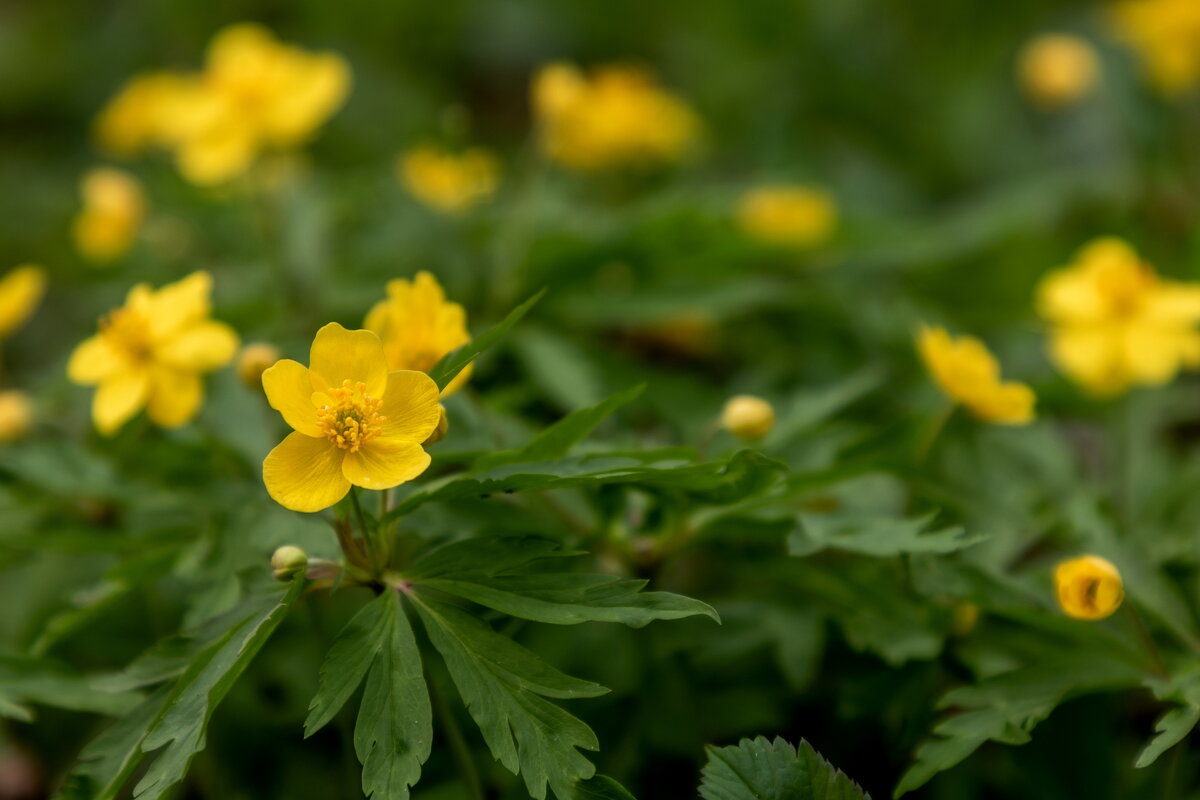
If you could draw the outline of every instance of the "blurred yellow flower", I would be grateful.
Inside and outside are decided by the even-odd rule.
[[[999,367],[994,357],[980,340],[973,337],[951,337],[944,328],[923,326],[918,333],[918,351],[929,373],[941,390],[954,401],[963,405],[978,418],[988,422],[1010,425],[1025,425],[1034,418],[1035,395],[1029,387],[1021,382],[1001,382]]]
[[[1122,579],[1116,567],[1106,559],[1093,555],[1087,555],[1059,563],[1055,570],[1054,577],[1057,598],[1061,608],[1069,616],[1080,619],[1091,620],[1104,619],[1116,611],[1124,599],[1124,589]]]
[[[1020,87],[1035,104],[1047,109],[1064,107],[1080,99],[1095,87],[1099,74],[1099,60],[1094,47],[1081,37],[1064,34],[1046,34],[1035,38],[1025,45],[1018,56],[1017,74]]]
[[[228,325],[210,319],[211,276],[202,270],[156,291],[146,284],[135,285],[128,294],[125,305],[101,318],[98,334],[82,342],[72,354],[67,367],[68,377],[77,384],[97,386],[92,405],[93,422],[103,435],[111,435],[145,406],[152,422],[164,427],[179,427],[192,419],[200,408],[204,389],[199,375],[229,363],[238,348],[238,337]]]
[[[1122,0],[1112,6],[1111,19],[1117,34],[1131,46],[1141,59],[1150,80],[1161,91],[1169,95],[1179,94],[1192,88],[1200,82],[1200,4],[1193,0]]]
[[[837,204],[830,194],[820,188],[798,185],[762,186],[746,192],[739,201],[736,218],[742,230],[751,237],[769,243],[798,247],[812,247],[826,242],[833,234],[838,222]]]
[[[1101,238],[1081,248],[1072,264],[1047,274],[1037,286],[1037,310],[1051,325],[1049,352],[1059,368],[1086,389],[1101,396],[1123,392],[1133,385],[1160,385],[1171,381],[1182,368],[1200,366],[1200,285],[1163,280],[1140,258],[1129,244],[1117,238]]]
[[[98,263],[109,262],[123,255],[133,244],[145,214],[145,203],[141,185],[134,177],[123,171],[110,168],[97,168],[89,171],[84,177],[80,187],[84,207],[73,222],[73,231],[76,247],[85,258]]]
[[[195,91],[196,77],[165,71],[154,71],[135,76],[128,81],[99,114],[95,122],[96,137],[102,147],[117,156],[132,156],[154,146],[166,146],[172,142],[172,119],[186,110],[179,106]]]
[[[401,158],[398,165],[398,176],[409,192],[422,203],[438,211],[448,214],[458,214],[488,199],[495,192],[499,175],[499,164],[492,154],[482,148],[472,148],[457,154],[432,146],[410,148]]]
[[[28,394],[18,390],[5,390],[0,392],[0,443],[11,442],[24,436],[30,427],[33,419],[33,406]]]
[[[618,166],[677,161],[686,154],[698,136],[699,122],[693,110],[676,96],[660,88],[649,73],[631,66],[613,65],[596,68],[589,77],[572,64],[554,63],[542,68],[533,80],[532,103],[539,124],[542,147],[548,156],[571,168],[582,170],[598,170]]]
[[[262,374],[282,357],[279,349],[270,343],[260,342],[253,342],[245,345],[238,354],[235,369],[239,378],[249,389],[262,389]]]
[[[366,316],[364,327],[378,335],[382,342],[390,370],[414,370],[427,373],[448,353],[469,342],[471,338],[466,326],[466,312],[460,304],[447,301],[443,289],[434,276],[426,271],[420,271],[412,281],[399,279],[388,282],[386,299],[377,303]],[[458,390],[469,378],[472,369],[470,364],[443,389],[443,395],[448,395]]]
[[[22,265],[12,270],[0,279],[0,339],[8,336],[26,322],[36,309],[45,293],[47,281],[45,270],[37,265]]]
[[[768,401],[756,396],[743,394],[732,397],[724,406],[721,417],[721,426],[734,435],[744,440],[757,440],[767,435],[775,425],[775,411]]]
[[[341,501],[353,485],[369,489],[387,489],[419,476],[431,461],[421,445],[437,428],[441,414],[436,384],[425,374],[409,370],[389,371],[382,343],[377,335],[367,330],[350,331],[332,322],[318,331],[311,348],[308,368],[292,360],[281,360],[263,374],[263,384],[268,400],[294,430],[264,459],[263,476],[269,495],[286,508],[313,513]]]

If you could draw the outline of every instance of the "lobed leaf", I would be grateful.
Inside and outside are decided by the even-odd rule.
[[[868,796],[843,773],[827,762],[803,739],[796,749],[780,737],[773,741],[761,736],[753,740],[743,739],[738,745],[721,748],[711,747],[707,749],[708,761],[703,770],[700,794],[704,800],[870,800]]]

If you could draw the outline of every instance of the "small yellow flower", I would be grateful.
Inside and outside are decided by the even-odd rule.
[[[1027,385],[1017,382],[1001,382],[999,367],[995,359],[982,342],[973,337],[951,337],[944,328],[923,326],[918,335],[918,351],[929,373],[941,390],[954,401],[960,403],[977,417],[985,421],[1009,425],[1025,425],[1034,418],[1035,395]]]
[[[459,214],[491,197],[498,183],[499,164],[491,153],[480,148],[472,148],[457,154],[431,146],[411,148],[401,158],[398,165],[398,176],[410,193],[426,206],[447,214]]]
[[[146,284],[138,284],[129,291],[125,305],[101,318],[98,334],[84,341],[75,349],[68,363],[68,377],[77,384],[97,386],[92,405],[93,421],[103,435],[111,435],[145,406],[151,420],[161,427],[178,427],[190,421],[200,408],[204,394],[200,374],[223,366],[233,358],[238,346],[238,337],[228,325],[210,319],[211,276],[202,270],[156,291]]]
[[[838,221],[838,211],[836,203],[830,194],[819,188],[799,185],[779,185],[756,188],[745,193],[737,206],[737,221],[747,235],[764,242],[795,247],[810,247],[822,244],[833,235]]]
[[[750,395],[738,395],[733,397],[726,403],[721,416],[721,427],[743,440],[757,440],[767,435],[775,424],[775,414],[772,405],[767,401],[759,397]]]
[[[1086,620],[1101,620],[1113,614],[1124,600],[1124,589],[1121,577],[1116,567],[1106,559],[1093,555],[1086,555],[1060,563],[1055,569],[1054,578],[1057,597],[1061,608],[1068,616]]]
[[[1175,95],[1185,92],[1200,83],[1200,4],[1192,0],[1123,0],[1112,7],[1111,22],[1118,35],[1125,40],[1141,59],[1151,82],[1164,94]]]
[[[466,326],[466,313],[461,305],[447,301],[443,289],[434,276],[421,270],[411,282],[404,279],[393,280],[387,284],[387,298],[377,303],[366,316],[364,327],[377,334],[383,343],[389,370],[414,370],[428,373],[445,355],[469,342],[471,338]],[[448,395],[458,390],[469,378],[472,369],[470,364],[443,389],[443,395]]]
[[[28,394],[18,390],[5,390],[0,392],[0,443],[7,443],[18,439],[24,436],[30,427],[33,419],[33,406]]]
[[[7,337],[26,322],[37,308],[46,290],[47,279],[45,270],[35,265],[22,265],[12,270],[0,279],[0,339]]]
[[[342,499],[353,485],[369,489],[388,489],[419,476],[431,461],[421,445],[437,428],[440,416],[437,385],[425,374],[409,370],[390,371],[379,336],[367,330],[350,331],[333,322],[319,329],[311,348],[309,368],[291,360],[281,360],[263,374],[263,384],[268,400],[294,430],[264,459],[263,476],[269,495],[286,508],[310,513],[330,507]]]
[[[145,202],[141,185],[134,177],[123,171],[110,168],[98,168],[90,171],[84,176],[80,188],[84,207],[74,220],[73,231],[76,246],[84,257],[98,263],[109,262],[122,256],[133,244],[145,214]]]
[[[539,126],[543,150],[551,158],[573,169],[590,171],[622,166],[678,161],[690,150],[698,135],[699,123],[693,111],[682,100],[660,88],[648,72],[630,66],[612,65],[596,68],[589,77],[572,64],[554,63],[541,69],[532,84],[532,102]]]
[[[1058,368],[1097,396],[1121,393],[1134,385],[1161,385],[1170,382],[1181,369],[1200,366],[1200,285],[1161,280],[1127,243],[1114,237],[1095,240],[1080,250],[1072,264],[1047,274],[1037,287],[1037,312],[1051,325],[1050,354]]]
[[[1017,70],[1019,83],[1023,91],[1036,104],[1047,109],[1055,109],[1074,103],[1093,89],[1099,76],[1099,60],[1093,46],[1081,37],[1063,34],[1048,34],[1037,37],[1024,46],[1018,58]]]
[[[270,343],[258,342],[252,342],[244,346],[238,354],[235,370],[239,378],[249,389],[262,389],[262,374],[282,358],[279,349]]]

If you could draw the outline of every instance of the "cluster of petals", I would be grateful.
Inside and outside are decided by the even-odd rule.
[[[420,146],[411,149],[402,156],[398,166],[399,177],[410,194],[427,206],[445,214],[457,215],[490,198],[497,188],[500,170],[498,161],[491,153],[481,148],[470,148],[458,153],[431,146]]]
[[[1116,611],[1124,599],[1124,585],[1118,570],[1110,561],[1095,555],[1086,555],[1062,562],[1056,568],[1054,574],[1055,590],[1060,606],[1067,615],[1078,619],[1091,620],[1104,619]]]
[[[145,213],[145,200],[141,185],[133,176],[121,170],[106,167],[90,170],[81,180],[80,191],[83,207],[74,220],[72,230],[77,249],[88,260],[102,264],[121,257],[133,245]]]
[[[1036,398],[1031,388],[1022,383],[1001,380],[999,365],[995,358],[981,341],[970,336],[952,337],[944,328],[925,326],[918,333],[918,351],[929,373],[944,393],[954,401],[961,404],[979,419],[997,424],[1016,425],[1028,424],[1033,418]]]
[[[1140,56],[1149,79],[1164,93],[1171,95],[1182,93],[1200,84],[1200,4],[1192,0],[1121,0],[1111,9],[1111,19],[1116,32]]]

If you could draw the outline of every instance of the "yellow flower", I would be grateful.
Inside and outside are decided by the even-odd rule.
[[[15,390],[0,391],[0,443],[10,442],[20,438],[26,434],[31,424],[33,417],[33,407],[28,395],[21,391]]]
[[[1171,381],[1182,368],[1200,366],[1200,285],[1161,280],[1150,266],[1141,261],[1130,245],[1117,238],[1102,238],[1082,247],[1072,264],[1047,274],[1037,286],[1037,307],[1040,315],[1051,324],[1050,355],[1061,370],[1089,391],[1103,396],[1123,392],[1133,385],[1160,385]]]
[[[79,344],[68,362],[68,377],[77,384],[98,386],[91,405],[95,426],[103,435],[111,435],[145,406],[152,422],[164,427],[178,427],[193,419],[202,402],[203,390],[200,374],[229,363],[238,348],[238,337],[228,325],[210,319],[211,276],[202,270],[156,291],[146,284],[138,284],[129,291],[124,306],[101,318],[98,334]]]
[[[734,435],[744,440],[755,440],[764,437],[774,427],[775,415],[772,405],[764,399],[750,395],[738,395],[731,398],[724,407],[721,418],[721,426]]]
[[[1088,620],[1101,620],[1113,614],[1122,603],[1124,596],[1123,582],[1117,568],[1106,559],[1093,555],[1086,555],[1060,563],[1055,569],[1054,578],[1057,597],[1061,608],[1068,616]]]
[[[432,274],[421,270],[412,281],[397,278],[387,285],[387,299],[377,303],[366,316],[364,327],[377,334],[382,341],[390,370],[414,370],[427,373],[448,353],[469,342],[471,338],[466,326],[466,312],[460,304],[447,302],[443,289]],[[443,395],[448,395],[458,390],[469,378],[471,369],[470,364],[443,389]]]
[[[186,111],[184,104],[196,88],[194,77],[163,71],[156,71],[135,76],[126,83],[99,114],[95,124],[96,136],[101,146],[115,155],[130,156],[154,146],[166,146],[173,138],[173,117]]]
[[[83,178],[80,188],[84,207],[73,222],[73,232],[77,248],[88,259],[97,262],[108,262],[120,257],[130,248],[134,241],[144,216],[145,206],[142,188],[134,177],[123,171],[110,168],[100,168],[89,171]]]
[[[259,342],[254,342],[245,345],[238,354],[236,365],[236,372],[239,378],[249,389],[262,389],[262,374],[282,357],[278,348],[269,343]]]
[[[738,204],[737,219],[742,230],[751,237],[765,242],[797,247],[810,247],[824,243],[832,236],[838,221],[838,210],[834,199],[824,190],[814,187],[794,185],[780,185],[756,188],[745,193]]]
[[[0,339],[8,336],[27,321],[33,314],[45,293],[47,280],[46,273],[39,265],[23,265],[12,270],[0,280]]]
[[[1050,109],[1066,106],[1078,100],[1094,88],[1099,74],[1099,60],[1092,45],[1079,37],[1065,34],[1048,34],[1037,37],[1024,46],[1018,58],[1017,68],[1019,84],[1027,96],[1039,106]]]
[[[682,100],[658,87],[650,74],[634,67],[618,65],[599,67],[589,77],[572,64],[554,63],[543,68],[534,79],[532,90],[532,103],[539,124],[543,149],[548,156],[571,168],[582,170],[597,170],[618,166],[677,161],[688,152],[698,135],[699,123],[693,111]]]
[[[999,367],[995,359],[982,342],[973,337],[951,337],[944,328],[922,326],[918,336],[918,351],[928,371],[941,390],[953,400],[963,405],[977,417],[988,422],[1011,425],[1025,425],[1034,418],[1035,395],[1027,385],[1017,382],[1001,382]]]
[[[1113,5],[1111,17],[1112,23],[1118,35],[1130,45],[1141,59],[1151,81],[1165,94],[1174,95],[1188,90],[1200,83],[1200,5],[1193,0],[1124,0]]]
[[[319,329],[312,345],[308,368],[292,360],[281,360],[263,374],[263,384],[268,400],[294,430],[264,459],[263,476],[269,495],[286,508],[310,513],[330,507],[342,499],[353,485],[369,489],[388,489],[419,476],[431,461],[421,445],[437,428],[440,415],[437,386],[427,375],[411,370],[389,371],[382,342],[374,333],[364,330],[350,331],[333,322]]]
[[[459,214],[490,197],[495,191],[498,181],[499,167],[495,158],[488,152],[480,148],[472,148],[457,154],[431,146],[411,148],[400,158],[397,175],[410,193],[424,204],[438,211],[449,214]]]

